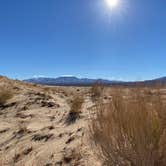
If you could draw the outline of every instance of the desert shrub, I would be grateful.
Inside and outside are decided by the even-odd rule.
[[[43,90],[44,93],[49,93],[51,89],[52,88],[46,87],[44,87]]]
[[[0,105],[4,105],[7,101],[13,97],[13,93],[12,90],[11,90],[0,88]]]
[[[68,123],[72,123],[76,121],[76,118],[77,120],[80,116],[82,105],[84,101],[84,100],[83,96],[75,96],[71,102],[71,107],[68,115],[66,121]]]
[[[123,94],[118,94],[112,97],[112,101],[108,104],[99,103],[95,108],[96,114],[92,119],[90,125],[90,137],[95,148],[96,148],[97,154],[103,161],[104,165],[111,166],[165,166],[166,160],[166,120],[166,108],[165,104],[161,100],[160,96],[155,95],[150,97],[145,95],[142,91],[135,91],[135,93],[130,94],[128,98],[123,96]]]
[[[97,82],[92,85],[90,93],[91,93],[91,98],[93,102],[96,102],[101,99],[102,95],[103,95],[104,85],[99,82]]]

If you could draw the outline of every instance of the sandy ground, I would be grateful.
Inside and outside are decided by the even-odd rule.
[[[6,87],[11,89],[16,95],[6,103],[5,107],[0,107],[0,166],[61,166],[65,165],[74,166],[100,166],[101,164],[94,155],[88,138],[89,111],[93,104],[88,94],[89,88],[71,87],[46,87],[37,85],[33,85],[11,80],[0,76],[0,87]],[[66,124],[65,122],[70,110],[70,102],[72,95],[84,95],[84,104],[83,104],[80,118],[71,124]]]
[[[11,80],[5,77],[0,77],[0,89],[8,89],[15,95],[3,105],[0,104],[0,166],[101,166],[103,165],[95,155],[96,150],[92,146],[89,137],[88,127],[90,120],[90,116],[94,113],[93,110],[94,103],[92,101],[90,93],[90,87],[53,87],[30,84],[15,80]],[[119,94],[123,96],[123,98],[130,98],[130,92],[134,93],[132,87],[105,87],[102,96],[102,100],[105,104],[111,100],[111,95]],[[69,115],[71,108],[71,104],[74,96],[83,96],[84,100],[81,110],[80,117],[72,123],[66,123],[66,120]],[[160,94],[160,97],[166,101],[166,88],[158,89],[150,88],[150,92],[146,87],[143,88],[148,95]]]

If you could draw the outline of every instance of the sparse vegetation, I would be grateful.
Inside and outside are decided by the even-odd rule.
[[[0,88],[0,106],[4,105],[4,103],[5,105],[7,101],[13,97],[13,92],[10,90],[2,88]]]
[[[44,87],[43,90],[44,93],[49,94],[50,90],[50,88],[48,87]]]
[[[165,166],[166,160],[166,127],[165,123],[166,117],[166,107],[165,103],[161,100],[160,96],[156,94],[150,96],[145,94],[143,90],[137,90],[132,91],[135,93],[129,94],[129,97],[123,96],[123,94],[118,94],[113,96],[111,102],[107,104],[100,103],[95,107],[96,115],[92,119],[90,126],[90,134],[92,141],[93,145],[97,148],[98,155],[102,160],[104,165],[111,166]]]
[[[102,95],[103,95],[104,85],[98,82],[97,82],[94,84],[93,85],[91,88],[91,98],[93,102],[96,102],[101,99]]]
[[[84,101],[84,98],[81,96],[75,96],[71,103],[71,108],[66,120],[66,123],[71,124],[69,123],[74,123],[75,122],[77,118],[79,118],[81,111],[82,105]]]
[[[44,86],[33,87],[15,82],[9,86],[6,82],[3,87],[10,87],[15,96],[0,108],[1,129],[0,132],[1,137],[0,165],[59,165],[96,165],[129,166],[164,166],[166,162],[166,144],[165,140],[166,136],[166,116],[165,109],[166,93],[165,89],[146,87],[141,86],[136,88],[134,87],[106,87],[100,84],[95,85],[92,89],[93,95],[90,95],[90,87],[57,87],[56,93],[54,87],[50,87],[49,94],[43,92]],[[90,126],[90,133],[93,144],[93,148],[89,147],[89,141],[87,141],[87,126],[89,118],[89,112],[92,116],[92,122]],[[92,148],[99,157],[94,157],[91,152]],[[90,99],[94,97],[94,102]],[[100,156],[102,160],[98,161]],[[18,87],[21,89],[14,88],[12,87]]]

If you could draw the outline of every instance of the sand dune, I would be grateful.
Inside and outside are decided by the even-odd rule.
[[[78,165],[83,166],[100,165],[96,160],[89,145],[87,130],[89,113],[88,109],[93,105],[88,95],[89,88],[71,87],[47,87],[24,83],[20,81],[11,80],[2,76],[0,79],[0,87],[9,89],[15,94],[5,105],[0,107],[0,165],[5,166],[9,166],[13,165],[18,166],[36,166],[69,165],[74,166]],[[84,103],[82,107],[80,118],[71,124],[66,124],[65,122],[70,110],[70,100],[76,94],[80,94],[84,96]]]

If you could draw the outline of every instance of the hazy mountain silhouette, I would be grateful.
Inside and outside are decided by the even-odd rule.
[[[130,86],[139,84],[152,85],[159,83],[164,84],[166,84],[166,77],[157,78],[157,79],[141,81],[131,82],[118,81],[102,79],[95,79],[83,78],[79,78],[72,76],[69,76],[65,77],[50,78],[42,77],[34,78],[23,80],[23,81],[31,83],[33,83],[45,85],[49,85],[66,86],[74,86],[78,85],[82,86],[86,86],[94,84],[95,82],[99,82],[103,84],[110,85],[123,85]]]
[[[102,79],[96,79],[82,78],[78,78],[73,76],[71,77],[64,77],[52,78],[48,78],[42,77],[29,79],[23,80],[26,82],[34,83],[38,84],[47,85],[60,85],[58,86],[67,85],[65,86],[74,85],[83,85],[83,86],[94,84],[95,82],[99,82],[105,84],[112,84],[121,83],[121,81],[114,81]]]

